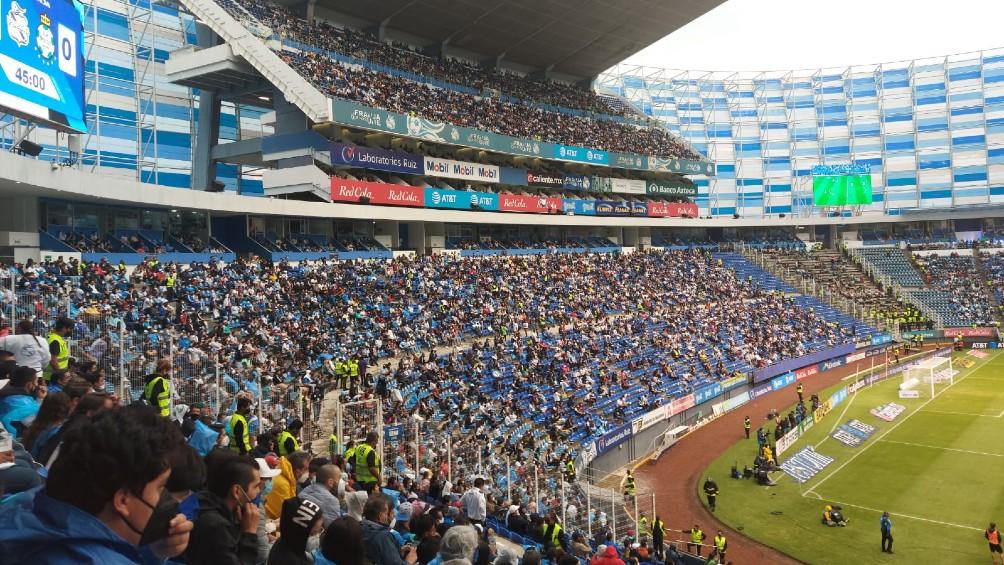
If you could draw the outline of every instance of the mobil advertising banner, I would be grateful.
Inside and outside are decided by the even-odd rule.
[[[472,209],[475,205],[482,210],[493,211],[498,211],[498,196],[495,194],[470,191],[462,191],[427,187],[424,191],[425,201],[425,206],[431,208],[457,209],[468,210]]]
[[[631,207],[630,202],[622,201],[596,200],[595,203],[595,215],[602,216],[627,216],[631,215]]]
[[[500,183],[500,167],[493,165],[489,165],[436,158],[426,156],[424,160],[424,174],[430,176],[491,183]]]
[[[632,422],[618,427],[604,435],[596,442],[596,449],[598,454],[602,454],[619,445],[632,437]]]
[[[669,406],[669,412],[666,416],[671,417],[695,406],[695,398],[693,392],[683,397],[673,400]]]
[[[422,157],[410,154],[405,152],[360,146],[334,142],[330,146],[330,160],[333,165],[345,165],[370,169],[419,175],[423,174],[423,164]]]
[[[331,197],[333,201],[358,203],[362,198],[368,198],[370,204],[418,207],[423,207],[425,192],[423,188],[408,186],[343,179],[336,177],[331,177]]]
[[[647,215],[650,217],[681,217],[685,214],[689,217],[697,217],[699,212],[696,204],[690,203],[660,202],[647,202]]]
[[[561,173],[548,173],[533,171],[526,171],[526,185],[535,187],[562,188],[564,181],[564,175]]]
[[[498,209],[501,211],[531,213],[545,214],[556,213],[562,209],[562,199],[553,197],[549,197],[525,195],[498,194]]]

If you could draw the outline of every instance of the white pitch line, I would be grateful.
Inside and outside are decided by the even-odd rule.
[[[947,387],[939,392],[923,403],[913,412],[894,424],[873,441],[854,453],[854,454],[830,473],[824,477],[809,490],[813,490],[819,487],[827,480],[839,472],[856,458],[876,444],[882,439],[913,416],[928,404],[950,389],[956,384],[963,381],[967,377],[996,357],[990,356],[974,366],[967,375],[955,380]]]
[[[983,414],[963,412],[945,411],[926,409],[918,409],[917,412],[933,413],[938,414],[956,415],[967,416],[981,417],[1000,418],[1002,415]]]
[[[905,445],[924,448],[949,451],[971,454],[998,457],[1004,457],[1004,454],[997,453],[983,452],[953,448],[937,446],[893,440],[880,439],[876,441],[888,443]]]
[[[981,528],[925,518],[909,515],[893,512],[889,512],[890,515],[903,518],[959,528],[968,530],[983,531]],[[844,502],[832,500],[832,504],[844,506],[848,506],[880,514],[884,511],[872,508]],[[818,493],[810,491],[813,494],[819,497]],[[830,499],[820,499],[830,501],[831,500]]]

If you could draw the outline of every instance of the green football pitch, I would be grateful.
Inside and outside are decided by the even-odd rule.
[[[896,376],[850,395],[779,457],[781,462],[810,444],[818,452],[835,460],[802,484],[782,472],[771,474],[778,486],[757,486],[753,481],[728,479],[732,464],[751,465],[757,446],[755,438],[735,444],[711,465],[707,472],[720,486],[716,516],[736,530],[810,564],[915,563],[966,564],[991,562],[983,531],[991,520],[1004,527],[1004,354],[990,351],[985,359],[959,353],[954,357],[957,374],[953,385],[939,385],[932,399],[929,393],[917,399],[898,399],[897,389],[903,378]],[[829,435],[852,418],[878,428],[872,436],[856,447],[846,446]],[[879,521],[882,510],[891,513],[895,554],[881,553]],[[820,523],[825,504],[840,504],[849,522],[848,527],[826,527]],[[890,423],[868,413],[871,409],[894,401],[907,409]],[[850,380],[820,394],[823,401]],[[970,369],[959,366],[960,359],[976,362]],[[749,414],[753,422],[762,421],[764,414]]]

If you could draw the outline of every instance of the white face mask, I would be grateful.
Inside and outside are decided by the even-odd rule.
[[[298,481],[298,482],[302,484],[307,482],[309,479],[309,471],[305,471],[299,476]]]
[[[306,544],[306,551],[309,553],[313,553],[314,551],[319,549],[321,534],[316,534],[309,537]]]
[[[344,482],[339,482],[337,486],[337,496],[341,498],[345,496],[345,490],[346,486]]]

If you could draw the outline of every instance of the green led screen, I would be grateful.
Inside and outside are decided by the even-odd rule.
[[[819,175],[813,177],[813,187],[814,205],[819,206],[838,206],[871,204],[873,200],[870,174],[861,174],[857,175]]]

